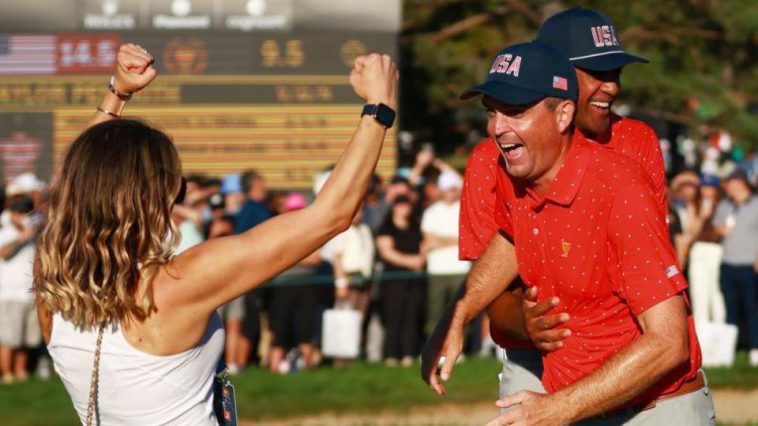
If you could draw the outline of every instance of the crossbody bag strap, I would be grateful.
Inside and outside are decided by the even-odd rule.
[[[101,324],[99,328],[95,352],[94,357],[90,388],[86,420],[86,425],[91,426],[97,403],[98,384],[99,374],[99,364],[101,351],[102,341],[104,333],[105,324]]]

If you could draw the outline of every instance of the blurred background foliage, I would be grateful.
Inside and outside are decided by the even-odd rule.
[[[731,134],[735,143],[750,151],[758,148],[758,68],[755,63],[758,40],[758,0],[643,0],[631,1],[569,0],[405,0],[403,26],[400,42],[402,73],[401,86],[402,128],[415,133],[417,141],[431,141],[444,154],[463,144],[476,142],[484,134],[484,112],[477,101],[464,102],[457,99],[460,93],[483,78],[496,52],[506,45],[533,39],[541,23],[551,15],[567,8],[577,6],[599,9],[614,19],[624,49],[649,59],[650,64],[635,64],[625,67],[622,78],[623,89],[616,105],[624,104],[636,114],[664,120],[686,130],[687,136],[702,139],[715,129],[725,129]]]

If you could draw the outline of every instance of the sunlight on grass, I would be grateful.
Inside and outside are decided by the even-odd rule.
[[[406,413],[419,406],[432,406],[443,403],[454,404],[478,403],[497,399],[497,375],[500,370],[500,362],[494,359],[470,358],[465,362],[457,366],[447,386],[448,392],[443,398],[432,392],[421,379],[418,362],[412,368],[392,368],[379,364],[356,363],[343,368],[323,367],[284,376],[274,375],[262,369],[252,367],[233,380],[236,386],[240,418],[255,421],[304,416],[326,412],[337,413],[366,413],[388,410],[398,413]],[[24,383],[0,387],[0,411],[3,425],[69,425],[78,422],[70,401],[60,380],[41,381],[34,379]],[[750,367],[745,354],[741,352],[734,367],[730,368],[707,369],[707,374],[712,388],[758,389],[758,368]],[[736,425],[723,423],[724,426]]]

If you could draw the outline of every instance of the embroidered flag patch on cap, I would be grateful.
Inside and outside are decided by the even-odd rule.
[[[557,76],[553,76],[553,88],[563,90],[568,90],[568,83],[566,78],[561,77]]]

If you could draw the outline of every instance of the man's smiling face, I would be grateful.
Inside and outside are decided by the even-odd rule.
[[[561,133],[558,126],[555,109],[547,104],[546,98],[534,104],[517,106],[505,104],[486,94],[482,102],[487,110],[488,118],[487,130],[489,135],[495,142],[503,156],[508,174],[516,178],[525,180],[529,182],[535,182],[546,174],[556,163],[562,154]]]
[[[576,125],[586,136],[593,138],[603,134],[608,130],[610,123],[610,109],[620,90],[620,81],[621,69],[606,71],[591,71],[575,67],[578,81],[579,95],[577,104]]]

